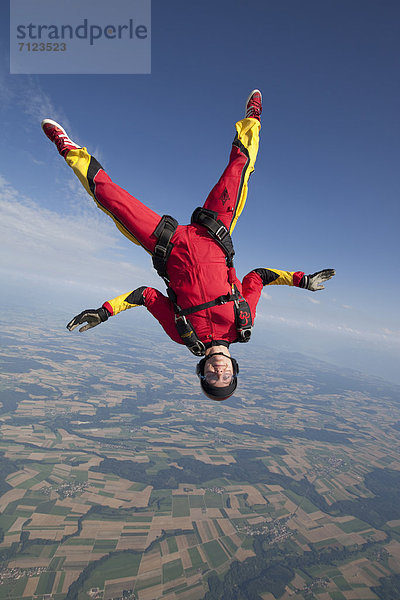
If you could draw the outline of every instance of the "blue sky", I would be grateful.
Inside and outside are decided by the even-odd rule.
[[[12,303],[42,306],[44,311],[63,309],[66,320],[87,306],[98,306],[105,300],[143,284],[164,287],[151,270],[148,256],[124,239],[91,202],[41,131],[40,120],[46,116],[61,121],[74,140],[85,146],[97,157],[114,180],[159,213],[171,213],[182,223],[188,222],[192,209],[202,203],[225,166],[236,120],[241,118],[248,91],[258,86],[265,96],[260,150],[246,207],[234,234],[239,277],[258,266],[313,272],[325,267],[336,267],[337,275],[320,294],[285,288],[266,288],[258,310],[256,339],[269,347],[297,350],[400,382],[398,363],[400,358],[399,289],[399,110],[400,102],[398,25],[400,6],[396,1],[289,0],[284,2],[225,0],[196,2],[153,0],[152,5],[152,75],[9,75],[8,10],[2,2],[0,90],[2,143],[0,149],[1,275],[5,285],[6,308],[13,319]],[[128,322],[144,318],[133,314]]]

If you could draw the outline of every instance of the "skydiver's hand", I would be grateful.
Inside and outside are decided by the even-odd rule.
[[[324,289],[324,285],[322,283],[330,279],[335,275],[336,271],[333,269],[325,269],[310,275],[304,275],[300,283],[300,287],[302,287],[311,291],[318,291]]]
[[[78,332],[83,332],[98,325],[102,322],[106,321],[110,317],[110,313],[106,308],[102,307],[98,309],[89,309],[85,310],[76,316],[67,324],[67,329],[72,332],[77,326],[82,324],[86,322],[87,324],[80,328]]]

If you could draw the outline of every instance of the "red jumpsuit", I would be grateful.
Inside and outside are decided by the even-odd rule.
[[[232,292],[233,283],[249,304],[254,322],[257,304],[264,284],[276,284],[299,285],[304,272],[290,272],[271,269],[260,269],[250,272],[240,283],[234,268],[227,268],[224,252],[204,227],[198,224],[179,226],[171,240],[174,246],[167,263],[167,270],[171,287],[176,294],[178,306],[182,309],[199,305]],[[157,239],[153,233],[162,218],[127,192],[112,182],[99,163],[84,148],[68,151],[66,160],[101,209],[112,217],[119,229],[132,241],[142,246],[152,255]],[[234,139],[228,165],[206,200],[204,208],[215,211],[231,234],[246,202],[248,178],[253,171],[258,148],[259,120],[248,118],[236,123],[237,134]],[[158,290],[148,287],[142,290],[140,302],[133,291],[102,304],[112,315],[142,303],[160,323],[168,335],[177,343],[183,343],[176,329],[174,307],[170,299]],[[237,334],[233,301],[190,314],[190,321],[199,339],[206,345],[217,341],[236,342]]]

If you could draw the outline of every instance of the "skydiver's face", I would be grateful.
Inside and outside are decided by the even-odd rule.
[[[210,354],[207,358],[204,368],[204,377],[208,384],[218,387],[224,387],[230,384],[234,375],[233,371],[232,362],[229,356],[218,354]]]

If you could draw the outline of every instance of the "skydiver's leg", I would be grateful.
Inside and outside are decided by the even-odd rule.
[[[98,207],[111,217],[120,231],[133,242],[145,248],[150,253],[154,252],[156,237],[152,235],[160,220],[160,216],[113,182],[96,159],[87,152],[86,148],[77,148],[69,150],[65,157],[67,163],[73,170],[87,191],[95,201]]]
[[[254,118],[246,118],[236,123],[237,133],[233,142],[229,162],[221,177],[210,193],[203,207],[218,212],[218,217],[232,233],[237,221],[245,205],[250,174],[254,171],[254,165],[258,151],[260,122]]]
[[[154,212],[124,190],[112,182],[96,159],[87,152],[86,148],[82,148],[70,139],[61,125],[50,119],[44,119],[41,125],[45,134],[56,146],[60,155],[64,157],[67,163],[73,170],[87,191],[93,198],[101,209],[112,218],[117,226],[123,234],[136,244],[141,245],[150,252],[154,253],[156,238],[152,235],[161,217]]]

